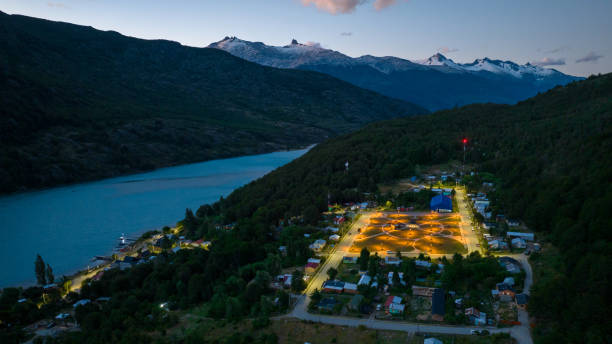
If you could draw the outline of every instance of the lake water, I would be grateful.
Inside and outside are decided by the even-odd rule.
[[[306,149],[210,161],[161,169],[150,172],[109,179],[88,183],[0,197],[0,263],[0,287],[35,283],[34,262],[37,252],[52,266],[56,278],[75,272],[87,266],[93,256],[111,254],[118,242],[119,236],[123,233],[130,237],[134,237],[146,231],[174,224],[184,217],[185,209],[190,208],[195,212],[200,205],[213,202],[237,188],[264,175],[272,170],[289,162],[305,153]]]

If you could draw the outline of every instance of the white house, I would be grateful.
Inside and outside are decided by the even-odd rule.
[[[528,241],[534,241],[534,233],[530,233],[514,232],[510,232],[511,231],[507,232],[507,234],[508,237],[512,237],[521,238]]]
[[[309,246],[309,248],[316,252],[320,252],[325,246],[326,245],[326,241],[322,239],[319,239],[317,240]]]
[[[332,234],[334,235],[329,236],[329,240],[332,241],[338,241],[340,240],[340,236],[336,234]]]

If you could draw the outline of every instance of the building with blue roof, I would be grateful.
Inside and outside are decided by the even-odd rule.
[[[432,211],[443,212],[452,212],[453,208],[452,205],[452,201],[450,197],[443,195],[436,195],[431,199],[430,204],[430,208]]]

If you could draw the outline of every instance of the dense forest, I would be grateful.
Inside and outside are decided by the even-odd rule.
[[[559,256],[553,273],[536,277],[529,308],[530,314],[537,320],[534,332],[538,343],[576,342],[602,343],[609,340],[612,332],[610,288],[612,256],[610,230],[612,223],[608,213],[612,203],[612,76],[608,74],[556,88],[513,106],[488,104],[474,105],[413,118],[393,120],[372,124],[357,132],[327,141],[295,161],[240,189],[201,213],[206,224],[206,212],[221,214],[226,222],[249,219],[249,229],[257,238],[281,220],[325,210],[328,192],[334,201],[354,201],[364,197],[364,192],[374,192],[378,183],[417,174],[424,166],[462,159],[462,137],[469,139],[466,163],[481,173],[493,173],[500,181],[494,194],[496,211],[522,220],[556,246]],[[349,171],[345,171],[345,161],[350,163]]]
[[[115,32],[15,15],[0,14],[0,193],[118,175],[163,166],[300,147],[360,128],[368,122],[427,112],[421,107],[383,96],[317,72],[275,69],[248,62],[216,49],[187,47],[171,41],[135,39]]]

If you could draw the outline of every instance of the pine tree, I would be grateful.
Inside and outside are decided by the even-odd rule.
[[[35,272],[37,283],[40,285],[46,285],[46,272],[44,260],[42,258],[38,253],[35,262]]]
[[[49,284],[54,283],[54,278],[53,271],[50,265],[47,262],[46,267],[46,282]]]

